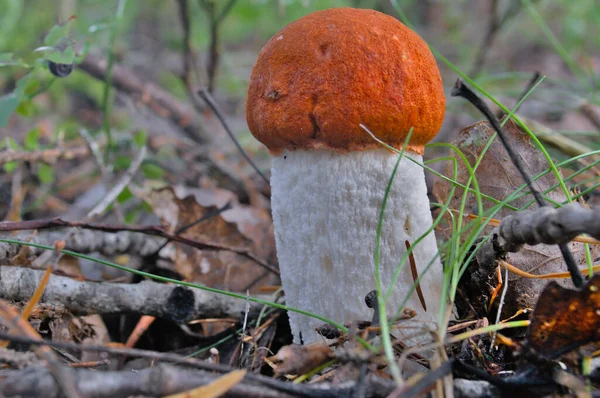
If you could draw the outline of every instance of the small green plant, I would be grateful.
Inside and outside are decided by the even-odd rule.
[[[54,82],[56,77],[67,77],[73,69],[73,65],[81,60],[85,54],[77,55],[73,47],[73,43],[70,37],[70,32],[75,16],[62,24],[58,24],[52,27],[44,39],[44,45],[32,51],[40,55],[30,62],[25,62],[22,58],[18,58],[12,53],[6,53],[0,54],[0,67],[18,67],[28,69],[28,72],[17,80],[15,89],[10,93],[0,97],[0,128],[7,126],[10,116],[17,111],[24,116],[30,115],[31,101],[38,95],[46,91]]]

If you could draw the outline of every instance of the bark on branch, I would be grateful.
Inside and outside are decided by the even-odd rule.
[[[535,245],[540,244],[556,244],[567,243],[580,234],[587,234],[600,240],[600,208],[586,209],[578,203],[573,202],[557,209],[549,207],[543,207],[533,210],[520,212],[503,219],[498,229],[499,235],[498,243],[501,249],[510,252],[517,252],[523,244]]]
[[[135,372],[125,371],[98,372],[93,370],[77,369],[75,375],[78,390],[87,398],[113,398],[135,396],[165,396],[185,391],[212,382],[221,375],[202,371],[185,369],[170,365],[163,364]],[[351,397],[356,389],[357,383],[353,381],[336,384],[331,383],[303,384],[296,385],[279,381],[262,376],[247,377],[227,392],[228,397],[260,398],[322,397]],[[62,396],[60,390],[47,370],[43,368],[32,368],[24,370],[3,372],[0,381],[0,393],[7,397],[18,396],[42,396],[50,398]],[[395,385],[388,381],[367,377],[366,382],[366,397],[384,397],[394,390]]]
[[[12,151],[6,151],[0,152],[0,165],[2,165],[13,161],[34,162],[41,162],[51,164],[56,163],[59,159],[71,160],[88,156],[90,152],[86,146],[80,146],[76,147],[60,147],[30,152]]]
[[[480,280],[476,284],[485,282],[496,268],[498,259],[503,258],[507,252],[518,252],[524,244],[532,245],[543,244],[566,244],[580,234],[587,234],[600,240],[600,208],[596,207],[589,209],[584,207],[577,203],[571,203],[557,209],[547,206],[532,210],[519,212],[504,218],[498,227],[493,229],[490,235],[491,239],[484,243],[476,255],[480,270],[476,273],[472,274],[470,278]]]
[[[251,316],[258,314],[262,305],[206,291],[177,285],[169,285],[146,281],[136,284],[124,284],[104,282],[87,282],[56,275],[52,275],[40,302],[61,305],[75,314],[107,314],[122,313],[154,316],[182,323],[201,318],[227,318],[242,319],[248,303]],[[42,277],[43,271],[18,267],[0,266],[0,298],[8,300],[25,301],[29,300]]]
[[[66,231],[42,231],[35,235],[31,233],[22,233],[15,235],[0,233],[0,238],[5,238],[47,246],[53,246],[54,242],[64,240],[66,235],[70,238],[65,242],[65,249],[84,254],[99,253],[108,257],[123,254],[137,255],[143,257],[151,255],[159,249],[166,239],[157,237],[149,237],[142,234],[125,231],[110,233],[99,231],[72,228]],[[5,263],[18,253],[22,246],[4,242],[0,242],[0,264]],[[28,247],[31,255],[38,255],[46,250],[33,247]]]

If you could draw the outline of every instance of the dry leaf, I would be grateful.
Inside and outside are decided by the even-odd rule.
[[[481,193],[502,201],[525,182],[511,161],[501,142],[496,138],[486,153],[475,172]],[[562,256],[557,245],[541,245],[532,246],[525,245],[519,253],[510,253],[506,261],[516,267],[533,274],[561,272],[566,270]],[[504,127],[510,146],[521,160],[527,173],[533,177],[549,168],[548,162],[540,151],[530,140],[528,135],[523,132],[510,120]],[[520,309],[533,307],[545,284],[544,280],[526,279],[511,274],[509,278],[508,289],[503,313],[506,317]],[[459,148],[473,167],[485,146],[495,132],[488,122],[479,122],[462,130],[453,144]],[[434,193],[440,203],[445,203],[450,192],[450,184],[440,179],[434,184]],[[543,193],[558,182],[552,173],[549,173],[534,182],[537,189]],[[571,242],[569,246],[578,264],[585,265],[585,254],[582,244]],[[458,170],[457,181],[465,185],[469,177],[468,171],[462,160],[453,154],[457,158]],[[471,287],[471,295],[486,301],[490,295],[489,286],[478,286],[478,290]],[[459,209],[464,191],[457,187],[450,202],[450,209]],[[478,210],[475,195],[471,194],[467,197],[466,212],[476,215]],[[549,198],[562,203],[566,199],[563,193],[557,188],[545,195]],[[533,196],[529,195],[511,202],[512,207],[520,208],[532,200]],[[512,213],[510,209],[504,208],[493,217],[500,219]],[[445,170],[445,176],[453,177],[453,165],[448,163]],[[489,209],[495,204],[491,201],[483,199],[484,210]],[[558,282],[564,286],[573,287],[569,278]],[[600,253],[599,248],[593,246],[591,254]],[[487,303],[481,303],[481,308],[485,308]],[[496,281],[492,280],[488,282],[493,285]],[[534,203],[530,208],[537,207]],[[483,232],[490,232],[491,228]]]
[[[181,393],[167,396],[167,398],[217,398],[228,392],[230,390],[236,385],[243,380],[246,374],[246,370],[235,370],[218,378],[207,385],[203,386]]]
[[[30,247],[28,246],[21,246],[19,249],[18,253],[10,259],[9,263],[10,265],[27,267],[31,266],[32,260],[31,262],[30,255]]]
[[[170,231],[174,232],[203,218],[212,215],[205,220],[184,230],[181,234],[190,239],[202,242],[220,244],[225,246],[250,250],[255,255],[268,261],[275,258],[275,250],[272,221],[268,210],[239,204],[232,192],[221,189],[191,189],[176,187],[150,191],[143,196],[160,218],[163,225],[167,226]],[[181,244],[173,244],[170,256],[175,265],[175,271],[182,275],[187,281],[199,282],[212,287],[236,291],[244,291],[253,282],[264,273],[264,269],[253,261],[233,252],[200,250]],[[279,281],[271,275],[264,275],[258,283],[275,284]],[[214,213],[228,202],[232,203],[232,208],[217,215]]]
[[[95,332],[90,336],[84,338],[81,344],[96,345],[102,345],[110,343],[110,336],[107,328],[101,316],[95,314],[80,317],[81,320],[91,328]],[[82,351],[80,360],[83,362],[99,361],[107,358],[107,354],[93,351]]]
[[[55,273],[59,275],[63,275],[72,278],[80,280],[86,280],[85,276],[81,268],[79,258],[64,254],[59,257],[56,265],[55,266]]]
[[[600,275],[593,276],[581,291],[566,289],[560,286],[555,282],[550,282],[542,292],[533,313],[528,333],[528,343],[537,353],[549,358],[555,358],[560,355],[587,343],[600,341]]]
[[[291,375],[301,375],[307,373],[312,370],[332,359],[333,355],[333,351],[326,344],[320,343],[316,343],[306,346],[294,344],[282,347],[276,355],[266,358],[267,362],[271,362],[275,365],[274,370],[278,375],[286,374]]]

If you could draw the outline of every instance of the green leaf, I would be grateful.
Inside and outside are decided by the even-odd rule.
[[[16,110],[16,113],[22,116],[26,117],[30,117],[34,115],[35,113],[36,108],[32,100],[25,100],[23,102],[22,100]]]
[[[30,151],[38,150],[40,146],[39,142],[40,134],[40,130],[36,128],[33,129],[29,131],[28,131],[25,137],[23,144],[25,148],[26,149]]]
[[[0,97],[0,128],[6,127],[8,123],[10,116],[15,112],[19,105],[20,101],[20,96],[14,93],[13,93]]]
[[[163,177],[165,173],[163,169],[161,167],[151,163],[144,163],[141,168],[143,173],[146,178],[151,179],[159,179]]]
[[[44,45],[49,46],[53,46],[57,45],[60,41],[68,38],[71,26],[74,19],[72,16],[68,21],[63,24],[58,24],[53,26],[45,37],[44,40]]]
[[[29,73],[18,80],[16,84],[16,89],[13,91],[20,96],[22,96],[26,87],[31,79],[32,75],[33,74]]]
[[[135,133],[135,134],[133,138],[134,143],[139,147],[141,148],[142,147],[146,144],[147,140],[147,134],[144,130],[140,130]]]
[[[32,73],[30,73],[17,80],[16,87],[13,92],[2,97],[0,97],[0,128],[5,127],[8,123],[10,117],[18,108],[24,94],[25,89],[31,78]]]
[[[20,59],[15,59],[13,53],[3,53],[1,54],[0,55],[0,67],[7,66],[14,66],[31,67],[31,66],[27,64]]]
[[[40,90],[40,85],[41,87],[40,81],[36,79],[28,79],[28,80],[25,85],[22,86],[22,95],[28,96],[32,96]]]
[[[45,54],[46,59],[57,64],[72,64],[75,60],[75,52],[72,47],[73,46],[68,45],[65,49],[61,51],[56,49]]]
[[[38,164],[37,172],[37,176],[42,183],[44,184],[48,184],[52,183],[55,179],[54,168],[50,165],[43,163],[39,163],[41,164]]]
[[[132,157],[128,156],[118,155],[120,156],[116,156],[113,162],[113,169],[116,171],[122,170],[126,170],[131,164],[131,158]]]
[[[121,204],[132,198],[134,196],[127,186],[125,187],[117,197],[117,200],[119,204]]]
[[[135,223],[139,216],[141,212],[141,210],[138,205],[138,207],[133,208],[125,213],[124,219],[126,224],[131,224]]]
[[[16,169],[17,165],[17,163],[16,161],[12,161],[4,164],[4,168],[7,173],[11,173],[12,172]]]
[[[13,150],[20,150],[22,149],[16,141],[12,138],[9,137],[5,139],[5,141],[9,148]]]

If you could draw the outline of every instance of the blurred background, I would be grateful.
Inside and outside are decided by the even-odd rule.
[[[600,8],[596,0],[561,1],[533,0],[141,0],[1,0],[0,5],[0,95],[0,150],[9,148],[27,150],[55,147],[57,143],[81,139],[82,128],[100,142],[110,136],[110,165],[117,171],[126,169],[132,160],[126,149],[137,133],[154,143],[143,167],[149,178],[186,178],[186,160],[167,154],[173,143],[168,137],[178,137],[218,163],[239,177],[256,179],[256,174],[245,162],[211,110],[195,91],[207,87],[240,144],[248,150],[260,169],[268,172],[268,152],[251,137],[245,122],[244,103],[250,70],[262,45],[284,25],[315,10],[345,6],[373,8],[404,19],[446,59],[438,58],[448,97],[446,119],[437,141],[451,141],[461,129],[483,118],[469,103],[449,96],[460,69],[490,95],[510,109],[527,89],[535,71],[547,77],[526,99],[518,111],[548,145],[553,156],[560,159],[598,149],[600,122],[598,107],[598,72],[600,68]],[[46,65],[53,47],[79,65],[63,79],[53,76]],[[38,164],[30,167],[47,197],[59,189],[54,168]],[[48,34],[56,23],[70,25],[67,32],[58,32],[49,44]],[[89,169],[75,180],[91,184],[90,176],[98,176],[98,170]],[[194,183],[203,186],[221,185],[201,176]],[[39,209],[40,201],[30,201],[27,210]],[[69,202],[76,193],[57,196]],[[68,56],[65,46],[73,49],[75,57]],[[440,151],[430,150],[428,156],[440,156]],[[104,84],[108,75],[114,83]]]

